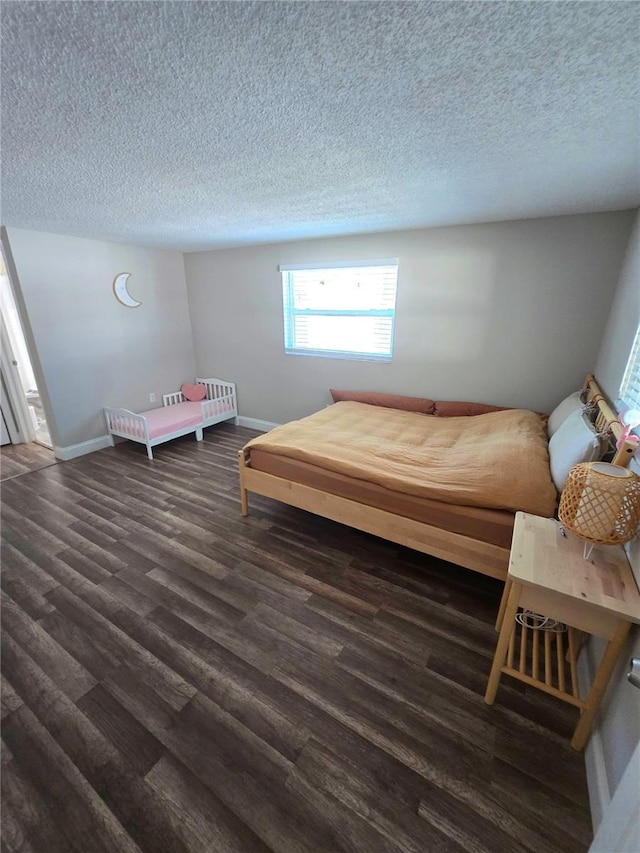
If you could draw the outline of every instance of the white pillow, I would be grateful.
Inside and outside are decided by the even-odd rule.
[[[550,415],[548,420],[547,427],[549,438],[551,438],[570,414],[577,410],[581,411],[585,407],[580,398],[582,392],[574,392],[563,400],[553,411]]]
[[[559,493],[564,488],[569,471],[576,464],[593,461],[599,457],[601,452],[601,444],[600,439],[593,426],[581,409],[576,409],[567,417],[554,433],[549,442],[549,450],[551,473],[555,485]]]

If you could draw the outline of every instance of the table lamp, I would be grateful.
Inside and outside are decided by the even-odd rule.
[[[561,496],[558,517],[565,528],[585,540],[584,556],[587,560],[595,544],[608,545],[623,545],[634,537],[640,523],[640,477],[628,469],[602,462],[579,463],[571,469]]]

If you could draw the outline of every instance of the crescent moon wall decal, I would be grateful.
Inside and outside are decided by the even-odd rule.
[[[126,272],[117,275],[114,280],[113,287],[114,293],[117,299],[125,306],[133,308],[140,306],[142,303],[134,299],[129,293],[127,287],[127,281],[131,274]]]

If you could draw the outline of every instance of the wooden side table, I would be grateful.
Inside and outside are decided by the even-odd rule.
[[[640,595],[624,550],[620,547],[595,547],[587,561],[583,556],[583,541],[568,532],[564,536],[560,522],[519,512],[516,516],[508,574],[496,626],[500,632],[485,697],[487,704],[493,704],[501,675],[505,673],[580,708],[581,714],[571,742],[573,749],[581,750],[589,738],[594,716],[632,623],[640,623]],[[605,638],[608,643],[587,697],[582,700],[578,689],[576,665],[580,631]],[[569,626],[566,633],[537,630],[518,624],[515,618],[519,608],[545,616]]]

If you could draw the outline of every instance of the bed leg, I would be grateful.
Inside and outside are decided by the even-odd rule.
[[[203,440],[203,429],[204,428],[200,427],[195,430],[195,432],[196,440],[199,442]]]
[[[147,445],[147,454],[149,459],[153,460],[153,456],[152,449],[150,445]]]
[[[249,513],[248,500],[248,493],[244,485],[244,472],[246,465],[246,455],[244,449],[238,452],[239,466],[240,491],[241,503],[241,513],[243,517],[247,517]]]

